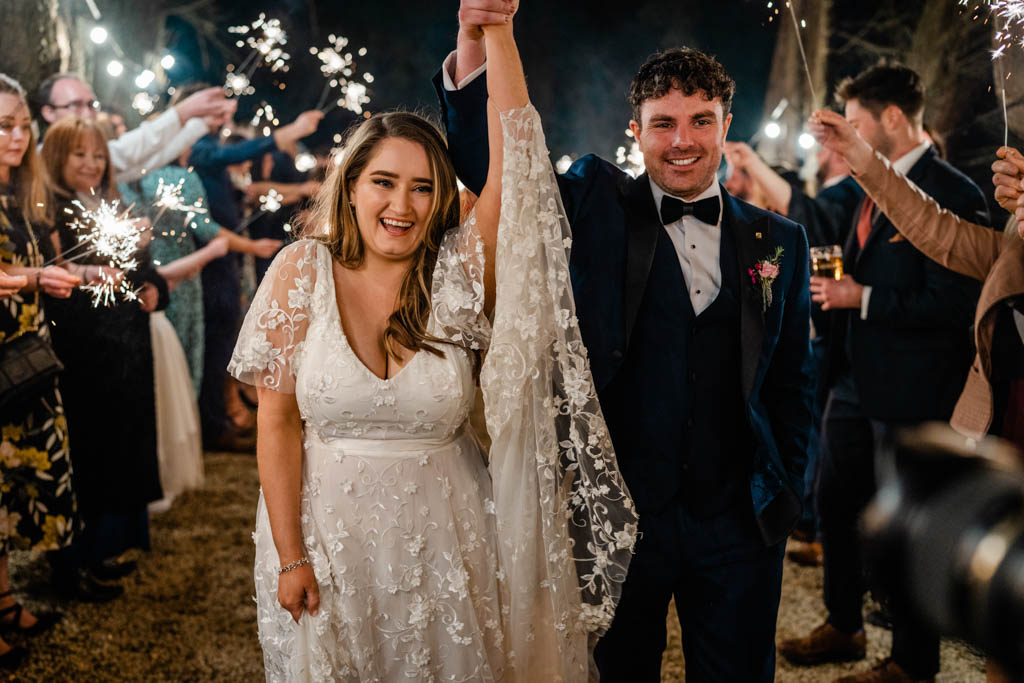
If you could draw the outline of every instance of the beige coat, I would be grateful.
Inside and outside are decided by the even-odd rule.
[[[989,378],[991,374],[991,352],[999,303],[1024,294],[1024,241],[988,228],[967,222],[945,209],[900,173],[892,169],[887,160],[876,154],[874,160],[856,179],[898,230],[917,249],[944,267],[983,282],[975,317],[975,344],[977,351],[970,373],[951,419],[951,426],[965,436],[980,440],[987,432],[993,420],[993,393]]]

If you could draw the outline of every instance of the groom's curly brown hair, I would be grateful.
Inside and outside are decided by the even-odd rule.
[[[628,99],[632,108],[634,121],[641,122],[640,106],[647,100],[663,97],[672,89],[678,89],[688,96],[703,92],[709,101],[720,97],[723,109],[723,117],[729,114],[736,84],[717,59],[699,50],[681,46],[654,54],[642,65],[631,83]]]

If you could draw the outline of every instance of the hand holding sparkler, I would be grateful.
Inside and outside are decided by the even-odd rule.
[[[218,87],[211,87],[199,91],[179,102],[174,108],[180,120],[183,124],[192,118],[203,118],[219,114],[223,109],[225,98],[223,89]]]
[[[228,99],[221,104],[219,110],[213,114],[203,117],[209,132],[216,133],[231,122],[237,109],[238,104],[237,100]]]
[[[998,159],[991,166],[993,173],[994,195],[996,200],[1002,208],[1012,213],[1018,209],[1018,201],[1022,193],[1022,174],[1024,174],[1024,156],[1016,149],[1009,147],[1001,147],[997,152]]]
[[[46,266],[37,272],[35,282],[38,288],[48,295],[57,298],[65,299],[70,297],[72,291],[82,283],[81,278],[71,274],[62,266]]]
[[[148,313],[155,311],[159,303],[159,291],[156,286],[146,281],[135,293],[138,300],[140,308],[143,312]]]
[[[6,298],[15,294],[27,285],[28,281],[26,276],[9,276],[0,269],[0,299]]]
[[[809,131],[822,146],[837,153],[845,159],[851,170],[855,174],[863,171],[870,162],[873,155],[873,149],[859,134],[855,128],[840,114],[826,109],[822,109],[814,112],[808,120]]]
[[[315,132],[324,116],[322,111],[310,110],[299,115],[293,122],[279,128],[273,133],[276,146],[282,151],[289,152],[294,156],[296,143],[301,139]]]

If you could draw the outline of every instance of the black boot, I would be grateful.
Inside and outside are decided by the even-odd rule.
[[[94,603],[108,602],[119,597],[124,593],[124,589],[121,585],[100,583],[89,570],[80,567],[68,572],[64,572],[54,577],[54,586],[58,595],[63,599]]]

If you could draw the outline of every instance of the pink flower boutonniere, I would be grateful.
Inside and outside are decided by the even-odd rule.
[[[761,288],[762,304],[762,313],[766,312],[772,303],[772,286],[780,271],[780,263],[783,253],[783,249],[780,245],[769,258],[757,262],[753,267],[748,269],[752,284]]]

